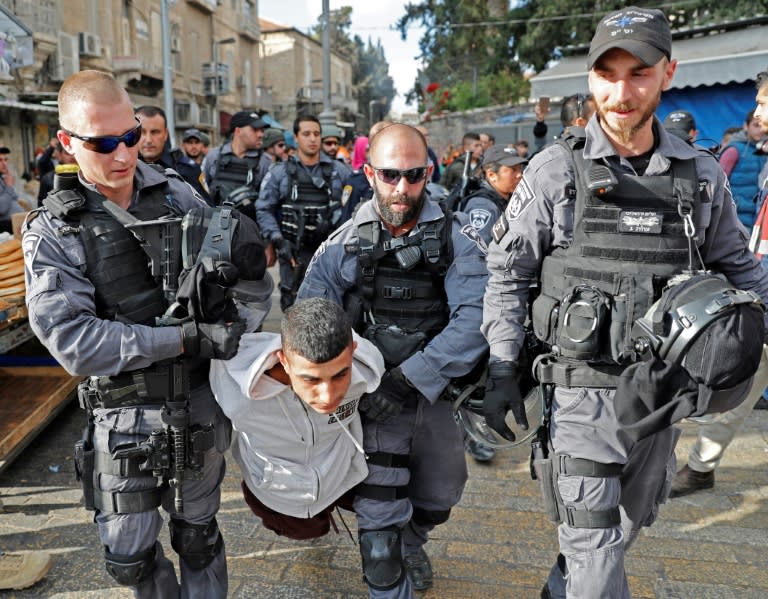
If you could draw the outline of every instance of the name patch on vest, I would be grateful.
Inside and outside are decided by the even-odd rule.
[[[496,222],[493,226],[492,231],[493,238],[496,243],[500,243],[503,237],[509,229],[509,225],[504,212],[499,217]]]
[[[662,230],[663,214],[661,211],[644,211],[624,210],[620,213],[618,225],[618,232],[623,233],[660,234]]]

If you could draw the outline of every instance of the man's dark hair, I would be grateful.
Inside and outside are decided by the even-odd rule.
[[[749,125],[753,119],[754,117],[754,108],[747,113],[747,114],[744,121],[745,125]]]
[[[756,90],[760,90],[763,86],[768,85],[768,71],[763,71],[758,73],[756,77]]]
[[[496,140],[495,136],[492,133],[488,132],[483,132],[483,134],[487,136],[491,145],[494,145]]]
[[[574,122],[579,118],[587,119],[591,110],[589,103],[592,99],[592,94],[587,95],[579,93],[567,97],[563,100],[560,117],[562,126],[565,128],[573,126]]]
[[[520,139],[514,143],[514,146],[523,146],[528,149],[529,145],[528,141],[524,139]]]
[[[466,146],[468,142],[479,141],[480,137],[478,133],[474,132],[466,132],[463,136],[462,140],[462,144]]]
[[[352,327],[347,315],[339,304],[323,298],[309,298],[297,302],[285,312],[281,321],[281,339],[283,351],[293,352],[316,364],[325,363],[339,356],[352,342]]]
[[[313,115],[299,115],[294,121],[293,126],[293,130],[294,134],[298,134],[300,129],[300,122],[314,122],[320,125],[321,131],[322,134],[322,126],[317,116]]]
[[[163,109],[157,106],[151,105],[146,105],[137,107],[134,112],[137,115],[142,115],[148,117],[154,117],[158,115],[162,117],[164,125],[167,129],[167,120],[166,115]]]

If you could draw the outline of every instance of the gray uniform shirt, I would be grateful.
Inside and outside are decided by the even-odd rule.
[[[468,373],[488,348],[480,332],[483,293],[487,276],[485,261],[486,245],[476,231],[467,222],[466,215],[454,213],[451,228],[453,259],[445,276],[445,288],[450,314],[448,325],[421,350],[403,362],[400,366],[404,375],[430,402],[434,402],[451,379]],[[380,220],[375,208],[375,198],[362,204],[352,219],[348,221],[318,248],[307,270],[305,278],[298,292],[298,298],[324,297],[342,304],[344,297],[357,282],[358,270],[358,255],[345,252],[345,244],[356,243],[358,225]],[[426,200],[417,221],[422,222],[434,221],[443,216],[441,208],[430,200]]]
[[[274,163],[262,182],[259,196],[255,204],[257,221],[265,240],[271,241],[282,236],[277,216],[281,204],[290,198],[290,192],[291,180],[286,170],[286,162]],[[346,166],[322,153],[319,162],[309,167],[305,165],[297,158],[290,158],[297,163],[299,169],[303,170],[313,177],[323,178],[323,170],[322,165],[329,164],[333,166],[331,177],[331,196],[333,200],[340,202],[343,185],[347,171]]]
[[[545,148],[531,160],[505,211],[506,229],[502,220],[497,224],[494,241],[489,244],[488,262],[489,278],[485,298],[482,330],[490,345],[491,361],[516,361],[524,337],[523,324],[527,311],[529,285],[538,279],[542,260],[556,248],[567,248],[572,242],[574,215],[574,200],[567,197],[566,187],[574,185],[574,173],[569,151],[557,143]],[[755,291],[764,301],[768,300],[768,277],[747,247],[748,233],[738,219],[726,177],[715,158],[707,152],[693,147],[666,132],[654,117],[654,132],[658,143],[644,176],[664,175],[670,171],[670,159],[696,158],[696,168],[701,190],[712,201],[704,203],[694,216],[697,244],[707,268],[725,275],[735,287]],[[633,168],[625,158],[620,158],[602,130],[595,115],[587,125],[584,158],[606,161],[612,168],[634,174]]]
[[[58,362],[72,375],[114,376],[123,371],[143,368],[159,360],[180,356],[182,340],[180,326],[155,327],[104,320],[97,316],[94,300],[94,287],[86,275],[86,255],[80,236],[72,231],[72,227],[52,215],[43,208],[28,219],[24,227],[22,243],[25,263],[26,297],[31,328]],[[169,178],[168,183],[171,198],[179,213],[183,214],[192,208],[207,205],[184,180]],[[141,202],[148,187],[165,183],[166,177],[139,161],[134,180],[134,203]]]

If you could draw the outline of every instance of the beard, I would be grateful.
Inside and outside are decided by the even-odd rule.
[[[628,144],[633,140],[635,136],[646,124],[653,116],[660,102],[661,94],[660,89],[656,97],[646,108],[640,115],[639,120],[635,123],[620,121],[618,125],[614,125],[608,118],[608,112],[615,111],[623,112],[637,108],[636,106],[626,103],[598,106],[597,111],[600,118],[601,125],[616,137],[621,144]]]
[[[388,224],[395,227],[399,227],[413,220],[419,213],[424,202],[426,183],[421,189],[418,195],[412,195],[402,194],[394,190],[391,193],[387,194],[381,189],[378,180],[374,179],[373,184],[378,211],[383,221]],[[409,208],[404,211],[395,211],[390,207],[396,203],[406,204]]]

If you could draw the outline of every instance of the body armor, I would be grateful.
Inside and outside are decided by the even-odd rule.
[[[346,250],[357,253],[360,266],[358,284],[359,297],[362,304],[362,314],[353,323],[358,333],[372,341],[383,353],[387,366],[398,364],[421,349],[446,326],[450,314],[444,287],[444,280],[447,269],[452,260],[448,216],[438,220],[418,224],[416,233],[394,239],[380,221],[365,223],[358,227],[358,245]]]
[[[216,172],[210,187],[210,195],[215,204],[219,205],[228,198],[229,194],[236,189],[245,185],[251,185],[258,191],[260,181],[252,181],[253,173],[258,167],[261,157],[261,151],[258,156],[238,158],[234,153],[220,154],[216,167]]]
[[[331,181],[333,165],[325,163],[321,163],[322,175],[322,186],[316,183],[317,177],[313,177],[305,170],[299,167],[295,159],[286,162],[285,171],[289,179],[289,198],[280,206],[281,212],[280,227],[282,235],[298,249],[302,248],[313,251],[325,240],[332,231],[336,223],[332,223],[334,211],[340,210],[340,204],[333,199]]]
[[[612,188],[592,184],[605,172],[605,167],[582,157],[583,139],[571,137],[559,143],[566,144],[573,158],[575,177],[575,197],[573,243],[567,248],[558,248],[543,260],[541,275],[541,293],[532,307],[534,330],[537,337],[551,347],[555,356],[610,366],[632,363],[637,357],[632,344],[631,329],[635,320],[644,315],[658,298],[669,279],[689,267],[693,241],[685,233],[686,220],[693,227],[691,217],[699,202],[698,185],[694,160],[673,161],[670,175],[649,177],[619,174]]]

